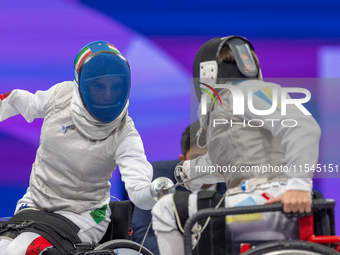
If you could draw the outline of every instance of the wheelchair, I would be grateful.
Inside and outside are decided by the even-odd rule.
[[[111,210],[111,221],[105,234],[101,240],[97,243],[78,243],[74,245],[74,250],[69,254],[74,255],[154,255],[148,249],[135,242],[131,241],[132,233],[132,220],[134,208],[134,204],[130,201],[110,201],[109,205]],[[0,225],[6,222],[3,220]],[[50,254],[47,249],[46,254]],[[51,254],[58,254],[59,252]],[[5,218],[9,219],[9,217],[5,217]],[[44,251],[43,255],[46,253]]]
[[[92,251],[88,251],[84,253],[79,253],[74,255],[94,255],[96,254],[101,255],[105,254],[122,255],[154,255],[148,249],[135,242],[131,241],[132,233],[132,220],[134,208],[134,204],[130,201],[111,201],[109,205],[111,209],[111,221],[106,232],[104,236],[100,241],[97,247],[95,247]]]
[[[232,245],[238,249],[235,249],[215,251],[208,255],[227,255],[231,254],[254,255],[340,255],[340,236],[335,236],[334,211],[335,201],[330,199],[313,199],[313,214],[309,216],[299,217],[299,232],[300,240],[278,240],[266,242],[260,241],[248,241],[245,243],[239,243]],[[184,241],[185,255],[193,255],[191,230],[198,221],[211,217],[219,217],[223,216],[255,213],[283,211],[283,204],[269,204],[265,205],[248,206],[228,208],[209,208],[200,210],[189,218],[184,225]]]

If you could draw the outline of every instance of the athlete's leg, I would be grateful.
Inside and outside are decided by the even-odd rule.
[[[84,211],[80,213],[75,213],[67,211],[56,211],[55,213],[59,214],[67,218],[77,225],[80,229],[78,233],[79,238],[84,242],[99,242],[105,234],[109,224],[111,220],[110,215],[111,217],[111,210],[108,205],[98,209],[92,210]]]
[[[3,253],[7,248],[11,242],[11,240],[7,239],[1,239],[0,237],[0,255],[1,255],[5,254]]]
[[[172,230],[174,231],[167,232],[161,231],[157,231],[156,236],[159,249],[161,255],[184,255],[184,250],[183,235],[177,230]]]
[[[0,254],[3,255],[38,255],[42,254],[42,252],[54,246],[44,238],[38,234],[29,232],[26,232],[21,234],[12,241],[11,242],[3,252],[1,249]]]
[[[38,234],[29,232],[25,232],[16,237],[13,241],[1,239],[0,244],[0,255],[37,255],[42,254],[43,251],[54,246],[44,238]],[[83,242],[98,242],[103,237],[105,233],[110,220],[111,211],[108,209],[106,217],[104,217],[102,221],[98,222],[99,223],[86,222],[86,220],[90,221],[89,217],[81,217],[85,215],[79,215],[70,212],[63,216],[73,219],[74,217],[78,217],[77,223],[81,226],[78,235]],[[82,225],[78,223],[83,219],[85,221]]]
[[[298,226],[296,218],[290,219],[286,218],[282,212],[272,212],[270,213],[261,213],[231,216],[227,217],[228,226],[227,228],[231,233],[234,241],[259,240],[266,240],[298,239]],[[266,202],[268,197],[275,197],[285,192],[286,190],[286,183],[267,183],[262,185],[261,185],[255,190],[232,195],[226,197],[226,207],[262,205]]]
[[[105,234],[107,230],[108,226],[110,222],[110,218],[108,216],[106,219],[101,222],[85,230],[82,230],[82,228],[78,234],[79,238],[84,242],[88,242],[92,243],[94,241],[98,243],[103,237]]]
[[[172,201],[173,195],[169,194],[160,199],[152,209],[152,216],[153,214],[152,222],[153,228],[156,236],[160,254],[163,255],[175,255],[173,254],[184,255],[183,237],[180,231],[178,230],[175,217],[175,212]]]

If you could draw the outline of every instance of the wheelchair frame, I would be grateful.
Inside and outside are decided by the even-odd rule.
[[[227,208],[207,209],[203,209],[199,211],[190,217],[186,222],[184,228],[184,241],[185,255],[192,255],[191,236],[191,230],[197,221],[209,217],[226,216],[230,215],[243,214],[257,213],[266,212],[275,212],[279,211],[283,212],[283,204],[270,204],[264,205],[248,206]],[[314,233],[314,218],[313,214],[305,217],[299,217],[299,230],[300,240],[310,242],[321,244],[331,244],[340,243],[340,236],[316,236]],[[335,206],[335,201],[331,199],[314,199],[313,202],[313,209],[324,209],[331,208]],[[242,253],[250,250],[250,246],[243,249]],[[335,251],[340,252],[340,244],[335,249]]]
[[[116,255],[118,254],[113,250],[118,249],[128,249],[135,252],[136,255],[140,249],[142,255],[154,255],[147,248],[143,247],[138,243],[131,240],[132,232],[131,233],[132,224],[132,220],[134,208],[134,204],[128,200],[123,201],[110,201],[109,205],[111,210],[111,221],[105,234],[103,238],[97,243],[87,243],[89,242],[78,243],[74,245],[74,250],[70,253],[73,255]],[[12,218],[10,217],[3,217],[6,218]]]
[[[153,255],[147,248],[131,240],[132,232],[131,233],[132,224],[132,220],[134,208],[134,204],[128,200],[122,201],[110,201],[109,205],[111,209],[111,221],[105,234],[103,238],[97,243],[93,244],[85,243],[81,243],[77,245],[80,249],[78,253],[77,248],[72,255],[111,255],[116,255],[113,249],[130,249],[136,251],[141,250],[141,254],[146,255]],[[122,233],[116,233],[117,228]],[[123,218],[120,216],[125,213]]]

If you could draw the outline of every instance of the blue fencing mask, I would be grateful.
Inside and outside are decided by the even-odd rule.
[[[86,109],[94,118],[105,123],[111,122],[117,118],[124,108],[128,100],[131,84],[131,80],[129,64],[116,48],[107,42],[99,41],[88,44],[80,51],[75,61],[75,79],[79,86],[79,90],[81,98]]]

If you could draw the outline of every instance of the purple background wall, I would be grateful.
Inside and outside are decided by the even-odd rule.
[[[87,6],[78,1],[54,0],[49,1],[37,0],[28,1],[20,0],[2,0],[0,4],[0,94],[15,89],[23,89],[32,92],[44,90],[61,81],[73,79],[73,60],[80,49],[89,42],[97,40],[107,40],[117,46],[130,63],[132,75],[131,105],[129,111],[143,139],[146,153],[149,161],[177,158],[180,153],[180,138],[181,134],[190,121],[189,99],[190,95],[189,87],[193,61],[195,54],[201,45],[212,37],[212,33],[204,33],[203,29],[194,33],[179,32],[177,36],[173,29],[168,33],[155,29],[148,33],[146,29],[155,27],[154,21],[146,19],[142,29],[138,21],[134,23],[123,15],[118,15],[114,18],[104,11]],[[340,63],[340,36],[328,27],[335,22],[325,21],[330,34],[320,34],[300,36],[287,33],[286,37],[272,34],[271,28],[247,30],[240,28],[213,34],[219,36],[231,34],[240,34],[246,36],[252,42],[259,57],[264,76],[279,78],[300,78],[339,77]],[[0,123],[0,215],[12,215],[17,198],[23,195],[29,181],[29,175],[38,145],[42,119],[29,124],[19,115]],[[334,79],[332,83],[323,81],[308,88],[313,93],[309,109],[317,119],[323,131],[320,162],[326,164],[339,164],[339,146],[340,138],[336,128],[339,121],[339,104],[337,98],[340,86]],[[322,191],[326,197],[340,200],[337,187],[338,179],[315,179],[315,187]],[[112,179],[112,195],[124,198],[124,190],[117,170]],[[337,205],[337,221],[340,221],[340,209]],[[159,14],[163,10],[153,9],[154,15]],[[293,31],[295,27],[291,25]]]

